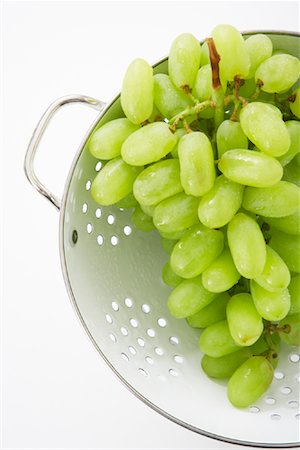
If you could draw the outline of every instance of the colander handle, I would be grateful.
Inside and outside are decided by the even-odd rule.
[[[44,113],[37,125],[32,136],[27,149],[24,164],[24,168],[26,176],[33,187],[53,204],[58,210],[60,209],[61,201],[44,186],[36,175],[34,169],[34,163],[35,155],[42,137],[49,123],[57,111],[64,105],[76,103],[83,103],[97,110],[102,110],[106,106],[104,102],[82,95],[69,95],[60,98],[53,102]]]

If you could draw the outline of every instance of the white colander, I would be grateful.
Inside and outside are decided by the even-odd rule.
[[[263,447],[296,447],[299,443],[299,389],[300,385],[299,362],[299,349],[284,346],[272,385],[261,399],[247,409],[236,409],[229,404],[226,395],[226,383],[212,381],[200,369],[201,354],[198,345],[199,331],[190,328],[184,320],[179,320],[170,316],[166,304],[170,289],[161,280],[161,270],[167,260],[158,232],[143,233],[135,229],[131,223],[130,212],[113,206],[101,207],[94,202],[90,194],[91,182],[101,168],[101,163],[91,156],[85,147],[89,135],[96,126],[123,115],[118,95],[109,105],[80,95],[61,98],[50,106],[40,121],[33,135],[26,154],[25,169],[30,183],[60,210],[60,250],[62,267],[67,289],[80,321],[100,354],[118,377],[135,395],[162,415],[191,430],[209,437],[233,443]],[[33,171],[34,156],[41,138],[54,113],[66,103],[82,102],[101,111],[85,137],[74,160],[67,180],[63,197],[61,202],[43,186]],[[275,48],[282,48],[295,56],[299,50],[299,35],[279,32],[265,32],[272,40]],[[167,73],[167,58],[154,65],[154,72]]]

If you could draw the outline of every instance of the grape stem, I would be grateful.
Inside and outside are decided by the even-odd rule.
[[[243,97],[239,96],[238,98],[240,102],[242,105],[242,107],[245,107],[249,102]]]
[[[232,113],[230,117],[230,120],[233,121],[238,121],[238,114],[241,104],[240,100],[238,98],[234,98],[234,108]]]
[[[237,100],[239,97],[238,92],[240,87],[243,83],[241,79],[237,74],[234,78],[234,95]]]
[[[280,326],[275,324],[269,323],[266,329],[268,333],[272,335],[273,334],[277,332],[280,333],[287,333],[287,334],[291,332],[291,326],[288,324],[284,324],[286,325]]]
[[[273,342],[271,334],[267,331],[266,332],[264,335],[264,339],[267,344],[269,348],[269,350],[274,350],[275,352],[274,343],[275,342]]]
[[[278,358],[278,353],[274,351],[271,349],[268,351],[267,351],[263,354],[267,360],[271,363],[273,362],[271,361],[275,359]]]
[[[229,94],[231,95],[226,95],[224,98],[224,105],[225,107],[229,105],[230,103],[234,102],[235,97],[234,96],[233,94]]]
[[[216,104],[214,117],[215,129],[216,132],[219,126],[223,122],[224,118],[224,93],[221,85],[220,76],[220,72],[219,63],[221,58],[217,51],[213,38],[207,38],[206,41],[208,45],[210,60],[211,67],[212,71],[212,99]]]
[[[264,332],[264,339],[268,347],[268,349],[260,354],[260,356],[263,356],[271,362],[279,356],[276,348],[276,344],[274,343],[272,339],[272,335],[268,332],[268,329],[265,329]]]
[[[205,101],[197,104],[193,106],[188,107],[180,113],[176,115],[172,118],[169,121],[169,123],[171,131],[175,131],[178,123],[183,120],[187,117],[194,114],[197,114],[206,109],[209,107],[215,108],[215,104],[212,100],[207,100]]]
[[[193,132],[192,131],[192,130],[189,126],[186,120],[184,118],[183,123],[183,125],[186,132],[187,133]]]
[[[215,104],[216,104],[215,109],[214,119],[215,127],[215,131],[218,131],[217,130],[220,125],[224,120],[224,93],[222,88],[221,86],[217,89],[213,89],[212,92],[212,99]]]
[[[288,101],[292,103],[294,103],[296,99],[297,95],[295,94],[293,94],[287,98]]]
[[[219,68],[220,56],[217,51],[213,38],[207,38],[206,41],[208,45],[210,60],[211,67],[212,71],[212,86],[214,90],[218,89],[221,85],[220,79]]]
[[[234,108],[232,114],[230,118],[231,121],[238,121],[238,118],[239,110],[241,106],[245,106],[248,102],[247,101],[244,97],[239,96],[239,88],[244,84],[244,80],[242,80],[238,75],[234,77],[234,93],[233,98]]]
[[[198,99],[195,98],[192,94],[191,88],[187,85],[182,85],[184,86],[181,86],[182,91],[183,89],[184,94],[188,96],[193,102],[195,104],[197,104],[199,102]]]
[[[259,79],[258,79],[256,83],[256,89],[254,93],[250,98],[252,99],[250,100],[254,100],[258,98],[261,92],[261,89],[263,85],[263,81]]]
[[[234,77],[234,109],[230,118],[230,120],[235,121],[239,120],[238,119],[238,113],[240,105],[239,96],[238,94],[239,90],[239,89],[242,83],[241,79],[238,75]]]
[[[278,108],[279,108],[282,113],[284,121],[291,120],[295,119],[294,118],[293,114],[291,114],[289,103],[293,103],[295,100],[296,96],[295,94],[291,95],[290,96],[282,99],[278,93],[274,93],[274,100],[273,102],[269,102],[273,104]]]

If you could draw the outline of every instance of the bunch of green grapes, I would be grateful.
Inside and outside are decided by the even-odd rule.
[[[161,73],[154,75],[152,67],[142,59],[136,59],[129,66],[124,78],[121,94],[121,103],[125,116],[109,122],[94,131],[87,146],[94,157],[107,162],[92,183],[91,196],[100,205],[116,204],[120,207],[133,209],[132,222],[139,229],[146,232],[156,229],[161,236],[163,246],[170,257],[162,272],[163,281],[173,289],[167,301],[170,313],[176,318],[186,320],[191,327],[202,329],[199,344],[203,355],[202,368],[207,375],[214,378],[228,378],[228,399],[236,407],[245,407],[256,401],[270,385],[279,354],[281,340],[290,345],[300,345],[300,191],[299,186],[300,152],[300,91],[298,85],[300,62],[295,56],[273,49],[271,40],[264,34],[256,34],[246,39],[231,25],[218,25],[202,46],[192,34],[181,34],[171,45],[168,61],[168,74]]]

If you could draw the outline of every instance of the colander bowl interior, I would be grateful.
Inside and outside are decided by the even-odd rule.
[[[123,116],[119,97],[116,97],[99,116],[89,131],[75,159],[67,181],[61,211],[60,229],[62,266],[67,287],[73,304],[84,327],[101,355],[125,385],[136,395],[151,407],[179,424],[204,435],[231,442],[263,447],[294,447],[299,440],[299,389],[300,385],[299,366],[299,348],[284,347],[271,387],[260,400],[248,408],[240,410],[231,406],[226,398],[226,382],[211,381],[200,369],[201,354],[198,345],[200,331],[189,327],[185,321],[171,317],[166,306],[166,301],[171,290],[161,279],[161,271],[168,257],[162,248],[160,236],[156,231],[143,233],[134,228],[131,222],[131,211],[121,209],[114,206],[101,207],[94,202],[90,193],[91,182],[101,168],[101,163],[89,154],[86,147],[88,137],[94,128],[112,119]],[[296,55],[299,50],[299,35],[267,32],[275,47]],[[163,59],[155,67],[155,72],[167,73],[167,60]]]

